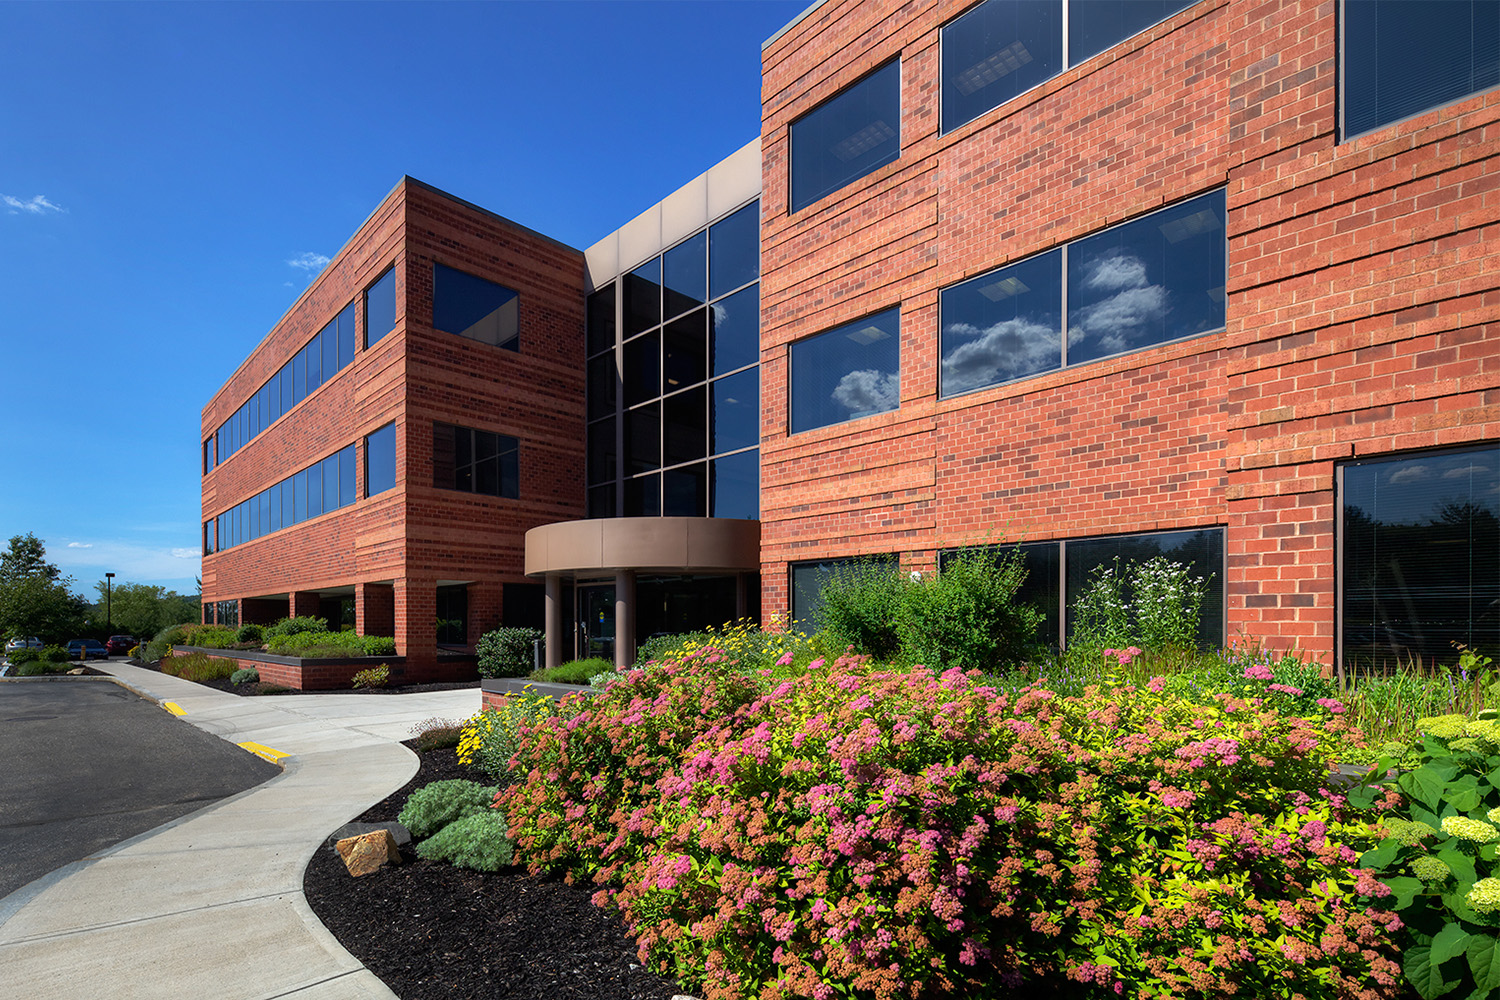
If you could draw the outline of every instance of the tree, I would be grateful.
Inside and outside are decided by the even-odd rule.
[[[31,533],[11,537],[7,551],[0,553],[0,634],[12,636],[37,636],[48,642],[64,642],[82,629],[88,606],[84,600],[71,592],[72,579],[61,576],[58,568],[46,561],[44,544]]]
[[[95,585],[99,596],[91,617],[97,630],[105,630],[107,613],[109,630],[117,634],[125,633],[140,638],[150,638],[166,626],[198,621],[199,605],[195,598],[181,595],[160,586],[127,582],[116,584],[110,589],[102,579]]]

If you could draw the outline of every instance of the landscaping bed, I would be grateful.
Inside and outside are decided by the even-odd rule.
[[[228,678],[206,678],[195,682],[214,689],[246,697],[253,696],[289,694],[304,695],[355,694],[384,695],[479,688],[480,684],[478,680],[463,682],[440,682],[358,688],[298,690],[279,685],[253,681],[236,685]],[[160,662],[131,659],[130,664],[161,672]]]
[[[460,1000],[503,997],[507,1000],[558,1000],[562,998],[666,1000],[684,991],[674,983],[643,969],[619,919],[591,905],[592,886],[565,884],[561,879],[529,877],[520,867],[491,874],[419,859],[408,848],[402,853],[406,863],[353,879],[331,847],[317,851],[304,875],[304,892],[314,912],[343,945],[404,1000]],[[458,777],[490,783],[484,772],[459,764],[454,749],[421,752],[421,770],[408,784],[357,818],[362,823],[395,820],[411,791],[430,782]]]

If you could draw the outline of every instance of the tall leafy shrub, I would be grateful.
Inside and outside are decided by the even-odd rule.
[[[823,630],[833,637],[841,647],[848,646],[881,660],[890,660],[900,651],[901,640],[898,628],[906,597],[913,584],[896,563],[860,561],[837,567],[821,589],[821,620]]]
[[[561,870],[606,884],[596,898],[619,907],[646,957],[710,999],[1041,995],[1069,979],[1079,989],[1146,997],[1381,997],[1397,995],[1400,977],[1389,936],[1396,918],[1365,899],[1374,881],[1353,862],[1377,837],[1370,820],[1327,789],[1329,737],[1344,726],[1336,717],[1300,718],[1227,696],[1206,707],[1171,698],[1154,683],[1070,699],[1039,688],[1006,697],[960,673],[869,673],[864,658],[849,658],[760,694],[747,679],[702,657],[630,674],[589,703],[573,702],[524,736],[516,761],[529,778],[499,796],[521,855],[533,871]]]
[[[534,643],[544,635],[538,629],[522,627],[503,627],[484,633],[476,644],[477,667],[480,676],[488,678],[503,677],[524,677],[532,672],[534,660]]]
[[[936,578],[902,588],[897,630],[903,659],[938,669],[948,668],[989,670],[1023,661],[1036,650],[1036,632],[1044,617],[1040,609],[1016,601],[1015,597],[1027,574],[1019,552],[1014,550],[998,559],[985,552],[965,552],[949,562]]]

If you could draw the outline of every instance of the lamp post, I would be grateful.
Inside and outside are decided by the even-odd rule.
[[[105,572],[106,582],[106,631],[112,631],[112,610],[111,606],[112,588],[112,578],[116,575],[112,572]]]

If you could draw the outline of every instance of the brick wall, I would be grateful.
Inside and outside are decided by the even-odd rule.
[[[827,1],[791,27],[763,52],[762,564],[765,614],[787,612],[790,561],[895,551],[913,568],[930,569],[939,549],[967,543],[1226,526],[1228,629],[1329,657],[1334,644],[1334,463],[1339,459],[1499,436],[1500,320],[1500,190],[1495,159],[1500,94],[1482,95],[1341,145],[1336,143],[1336,4],[1285,0],[1206,0],[950,133],[939,134],[938,33],[967,3]],[[1216,187],[1226,188],[1230,237],[1225,331],[939,401],[937,291],[961,280]],[[786,432],[788,343],[897,304],[902,309],[900,409],[791,436]],[[866,73],[900,56],[903,100],[900,158],[795,214],[787,201],[789,124]]]

